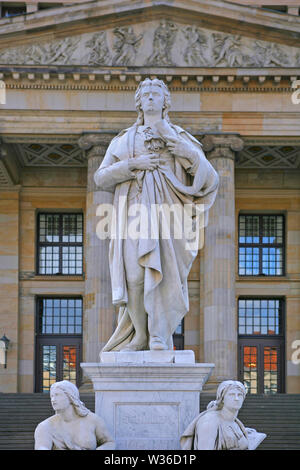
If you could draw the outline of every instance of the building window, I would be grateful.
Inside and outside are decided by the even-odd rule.
[[[269,10],[278,13],[287,13],[288,11],[288,7],[283,5],[262,5],[262,9]]]
[[[38,245],[37,268],[37,273],[43,275],[82,275],[83,271],[83,215],[79,213],[40,213],[38,216]]]
[[[280,276],[284,275],[284,215],[239,215],[239,275],[244,276]]]
[[[4,17],[11,17],[19,15],[22,15],[26,13],[26,4],[24,3],[19,3],[17,2],[13,4],[6,4],[2,2],[1,12],[1,16]]]

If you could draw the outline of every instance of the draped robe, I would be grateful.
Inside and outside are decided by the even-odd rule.
[[[171,156],[166,147],[162,155],[168,163],[173,158],[173,165],[161,163],[154,171],[129,171],[128,160],[135,157],[135,142],[138,126],[135,125],[123,131],[111,141],[102,163],[94,175],[94,180],[101,190],[114,192],[114,206],[118,219],[118,236],[110,240],[109,260],[112,288],[112,300],[114,305],[119,306],[119,314],[117,328],[103,350],[105,351],[120,350],[134,337],[134,328],[127,310],[128,293],[123,253],[124,237],[128,223],[129,195],[133,184],[138,184],[140,189],[139,200],[142,205],[147,208],[150,215],[152,205],[172,204],[191,205],[195,210],[201,206],[204,214],[203,227],[208,224],[208,212],[215,199],[218,186],[218,175],[203,153],[201,144],[186,131],[163,120],[156,125],[156,130],[166,144],[169,137],[175,137],[189,145],[189,153],[185,158]],[[156,334],[167,343],[189,308],[187,278],[198,249],[194,247],[188,249],[186,233],[180,240],[170,236],[167,240],[162,235],[162,225],[157,218],[157,236],[153,238],[139,238],[137,245],[137,257],[139,265],[144,268],[144,304],[148,317],[148,325],[157,326],[162,330]],[[119,205],[122,200],[122,209]]]

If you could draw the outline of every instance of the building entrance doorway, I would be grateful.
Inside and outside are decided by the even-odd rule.
[[[81,382],[81,374],[80,363],[82,359],[82,299],[70,298],[40,298],[37,302],[37,324],[36,347],[36,382],[35,391],[46,393],[50,391],[51,385],[55,382],[63,380],[68,380],[79,387]]]
[[[239,362],[238,366],[239,374],[239,379],[245,386],[249,394],[272,394],[285,392],[285,373],[284,369],[285,359],[284,323],[283,318],[283,300],[279,299],[253,299],[239,299],[238,307],[239,325],[238,351]]]

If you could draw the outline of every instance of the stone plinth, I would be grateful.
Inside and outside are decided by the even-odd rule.
[[[204,384],[208,379],[215,365],[195,363],[192,351],[164,351],[158,352],[142,351],[131,353],[105,353],[101,355],[101,363],[81,363],[84,372],[92,381],[95,393],[95,412],[103,418],[116,442],[117,449],[124,450],[180,450],[180,437],[188,424],[199,414],[200,404],[200,393]]]

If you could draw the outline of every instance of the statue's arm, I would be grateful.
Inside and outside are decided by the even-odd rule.
[[[115,442],[110,434],[107,429],[107,428],[103,419],[96,415],[95,415],[96,425],[95,429],[96,433],[97,443],[97,449],[95,450],[114,450],[116,445]]]
[[[205,155],[202,149],[202,145],[185,131],[178,127],[172,126],[164,119],[163,119],[155,123],[155,126],[158,132],[165,141],[168,148],[175,158],[177,158],[186,171],[193,176],[195,175],[198,168],[201,163],[206,166],[207,162]]]
[[[113,192],[116,185],[125,181],[130,180],[135,178],[135,174],[132,172],[130,163],[129,159],[127,160],[121,161],[116,158],[109,147],[103,160],[100,166],[96,171],[94,175],[94,179],[95,183],[101,190]]]
[[[35,444],[34,449],[37,450],[52,450],[53,444],[52,438],[50,432],[49,432],[47,423],[43,422],[37,426],[37,427],[34,434]]]
[[[218,430],[218,425],[215,420],[213,416],[208,415],[204,417],[199,420],[196,426],[196,432],[195,441],[194,445],[196,450],[215,450],[216,446],[216,442]]]

